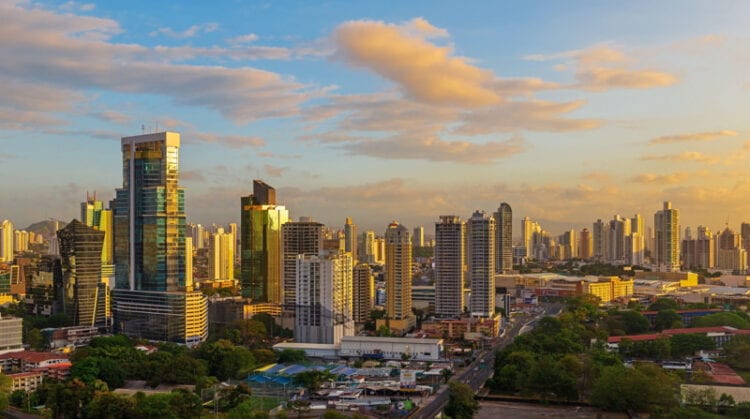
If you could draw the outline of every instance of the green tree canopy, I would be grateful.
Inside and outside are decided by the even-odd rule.
[[[449,382],[449,396],[448,403],[445,409],[446,414],[453,419],[472,419],[479,409],[479,404],[474,397],[474,391],[466,384],[454,381]]]
[[[674,328],[679,328],[683,327],[682,320],[682,316],[673,309],[663,309],[658,312],[655,318],[654,323],[654,328],[658,331]]]
[[[749,321],[737,312],[719,312],[717,313],[696,318],[693,322],[691,327],[703,327],[726,326],[734,327],[740,329],[750,329],[750,321]]]

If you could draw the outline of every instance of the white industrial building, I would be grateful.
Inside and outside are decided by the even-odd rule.
[[[443,339],[380,337],[344,336],[339,344],[329,345],[287,342],[280,343],[273,346],[275,350],[293,349],[304,350],[308,357],[322,357],[329,358],[334,356],[341,357],[354,357],[391,360],[401,360],[404,354],[408,354],[411,360],[422,361],[439,361],[443,359]]]

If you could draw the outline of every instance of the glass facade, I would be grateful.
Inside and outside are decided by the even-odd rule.
[[[164,132],[122,138],[123,174],[123,187],[117,190],[110,207],[113,211],[115,286],[113,294],[114,331],[134,337],[191,344],[200,342],[207,337],[207,299],[200,293],[188,292],[186,277],[186,220],[184,208],[184,190],[178,185],[180,136],[176,133]]]
[[[123,165],[123,188],[117,190],[116,197],[111,206],[114,212],[114,253],[116,269],[116,287],[120,289],[131,289],[149,291],[176,291],[185,288],[185,233],[184,190],[178,186],[178,165],[179,133],[157,133],[122,139]]]
[[[101,256],[105,233],[94,229],[83,224],[77,220],[74,220],[57,233],[60,246],[62,277],[61,301],[63,311],[71,317],[76,326],[93,326],[106,325],[106,300],[107,288],[101,281]]]
[[[115,327],[119,332],[128,336],[159,341],[167,341],[190,344],[196,344],[206,339],[208,333],[207,310],[207,299],[199,292],[153,292],[122,290],[115,290],[113,293],[114,309],[117,314]]]
[[[271,205],[256,205],[253,196],[241,197],[241,281],[243,297],[251,298],[253,302],[264,302],[282,304],[282,259],[281,226],[288,221],[288,212],[283,206]]]

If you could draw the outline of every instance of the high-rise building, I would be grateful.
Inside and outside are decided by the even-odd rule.
[[[367,263],[362,263],[355,266],[353,270],[353,316],[356,324],[361,325],[371,320],[371,313],[374,306],[375,294],[375,289],[374,278],[371,267]]]
[[[401,333],[411,330],[415,325],[415,318],[412,312],[412,298],[411,294],[412,284],[412,244],[409,229],[395,221],[388,225],[385,235],[385,271],[386,293],[386,318],[378,320],[376,326],[387,325],[394,333]]]
[[[193,257],[194,258],[193,242],[193,238],[189,236],[185,238],[185,266],[186,290],[191,291],[193,290],[194,284]]]
[[[565,232],[559,237],[558,244],[560,251],[559,260],[578,258],[578,247],[576,231],[571,229],[571,230]]]
[[[747,252],[742,246],[742,240],[741,235],[726,227],[717,237],[718,248],[717,253],[717,259],[716,268],[744,273],[747,269]]]
[[[496,273],[507,273],[513,270],[512,223],[512,210],[509,204],[502,202],[498,209],[493,215],[495,219],[496,228],[495,237],[495,265]]]
[[[230,280],[234,279],[234,252],[233,237],[231,233],[225,233],[223,229],[219,228],[216,233],[211,236],[209,244],[208,259],[208,266],[209,270],[208,275],[210,280]]]
[[[161,341],[172,341],[190,344],[198,343],[207,337],[207,299],[201,292],[188,291],[186,278],[184,190],[178,185],[180,134],[171,132],[162,132],[122,138],[123,186],[116,190],[116,197],[110,204],[114,221],[114,261],[116,269],[116,288],[113,292],[115,331],[131,336]]]
[[[374,262],[378,264],[384,264],[386,257],[386,242],[385,238],[381,237],[376,237],[374,243],[374,247],[375,251],[374,256]]]
[[[486,216],[483,211],[476,211],[468,221],[466,227],[468,239],[467,258],[467,267],[469,280],[471,284],[471,295],[469,309],[472,316],[485,317],[493,317],[495,313],[495,247],[495,220],[491,217]]]
[[[101,270],[102,276],[101,280],[106,284],[108,289],[112,289],[115,285],[115,271],[113,251],[114,242],[113,239],[113,213],[111,209],[104,209],[103,202],[96,199],[96,192],[92,195],[87,194],[86,201],[81,203],[81,222],[86,225],[104,233],[101,258],[102,264]],[[107,317],[111,318],[111,314],[108,310]]]
[[[371,264],[375,263],[375,256],[376,252],[375,245],[375,232],[367,230],[361,234],[361,245],[358,250],[360,254],[361,261],[367,263]]]
[[[15,230],[14,233],[13,248],[16,253],[20,252],[24,252],[28,250],[29,236],[28,232],[24,230]]]
[[[682,241],[682,247],[681,251],[682,261],[682,265],[685,270],[696,268],[710,269],[715,267],[715,253],[714,238],[710,230],[703,226],[698,226],[696,237],[687,238]]]
[[[352,258],[350,252],[333,251],[314,256],[297,254],[296,263],[297,276],[296,283],[296,318],[294,332],[295,342],[329,344],[340,344],[342,336],[354,336],[352,268]]]
[[[627,247],[627,237],[630,236],[630,219],[615,215],[608,225],[604,236],[606,244],[605,251],[605,258],[608,262],[616,264],[622,264],[626,263]]]
[[[12,222],[6,219],[0,225],[0,262],[11,263],[14,259],[14,227]]]
[[[356,263],[359,259],[358,255],[357,240],[357,226],[353,222],[351,217],[347,217],[345,221],[344,230],[344,251],[351,253],[353,259]]]
[[[62,296],[61,300],[63,311],[70,316],[75,326],[103,326],[107,324],[108,289],[106,283],[101,282],[101,274],[102,262],[101,257],[105,232],[90,227],[74,219],[64,228],[57,232],[60,245],[62,276]]]
[[[298,222],[291,221],[282,225],[283,284],[283,310],[282,314],[285,327],[293,328],[296,308],[297,268],[297,255],[316,256],[323,250],[323,235],[324,225],[302,216]]]
[[[605,238],[605,226],[604,222],[599,218],[597,221],[593,223],[592,229],[593,233],[592,241],[593,251],[593,258],[597,260],[603,260],[605,257],[605,251],[606,247]]]
[[[232,241],[231,241],[233,249],[233,254],[235,258],[238,254],[237,247],[238,249],[238,233],[239,235],[238,227],[237,223],[231,223],[227,226],[229,227],[228,232],[232,237]]]
[[[413,246],[418,247],[424,247],[425,245],[424,234],[424,227],[422,226],[418,226],[413,229],[413,236],[412,240],[413,242]]]
[[[251,298],[253,303],[265,303],[282,304],[282,256],[281,227],[288,221],[288,212],[284,206],[276,205],[276,194],[275,189],[260,180],[253,180],[253,194],[241,198],[241,291],[243,297]]]
[[[591,258],[593,253],[593,245],[592,236],[590,232],[587,228],[583,228],[579,235],[579,257],[584,260],[587,260]]]
[[[740,233],[742,240],[742,246],[745,250],[749,250],[750,252],[750,223],[744,222],[741,225]]]
[[[460,317],[464,309],[464,294],[465,272],[464,266],[465,258],[465,225],[458,216],[443,215],[435,225],[435,245],[434,252],[435,274],[435,313],[438,317],[449,318]]]
[[[673,209],[669,201],[665,201],[662,210],[656,212],[654,218],[655,244],[654,255],[655,257],[654,264],[658,271],[675,272],[680,270],[680,231],[679,210]]]
[[[646,235],[645,226],[643,218],[640,214],[635,214],[633,218],[630,219],[630,236],[626,239],[627,243],[626,248],[626,258],[628,262],[633,265],[641,265],[645,264]]]

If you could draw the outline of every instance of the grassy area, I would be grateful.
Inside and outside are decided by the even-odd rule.
[[[262,410],[267,411],[281,404],[282,400],[283,399],[275,397],[269,396],[251,396],[251,405],[253,409]]]

